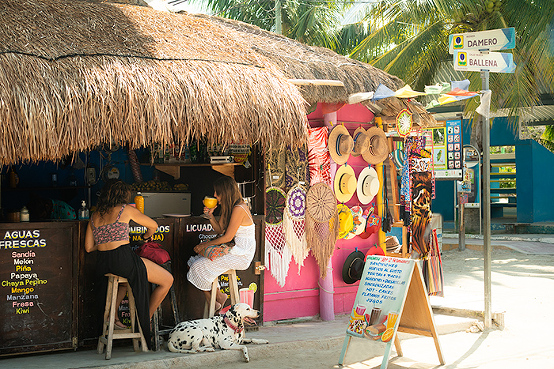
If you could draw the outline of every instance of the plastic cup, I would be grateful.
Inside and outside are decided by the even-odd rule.
[[[371,312],[370,317],[369,325],[373,325],[379,323],[379,320],[381,315],[382,309],[380,308],[373,308]]]
[[[243,288],[239,290],[239,300],[241,303],[245,303],[249,305],[251,309],[252,308],[253,308],[254,295],[254,291],[248,288]]]
[[[355,310],[358,315],[363,316],[366,310],[366,307],[362,305],[358,305]]]
[[[394,312],[390,312],[388,315],[386,327],[389,328],[394,328],[395,325],[398,317],[398,313]]]

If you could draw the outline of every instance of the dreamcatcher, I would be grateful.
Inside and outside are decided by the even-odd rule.
[[[338,214],[336,198],[330,186],[322,182],[312,185],[307,194],[306,201],[306,238],[308,247],[312,252],[319,266],[321,278],[325,278],[327,271],[327,266],[330,258],[333,253],[339,230],[338,225]]]
[[[283,220],[283,225],[286,241],[286,243],[291,251],[294,258],[298,266],[298,272],[300,275],[300,269],[304,264],[304,260],[307,256],[309,251],[307,247],[305,227],[306,197],[306,191],[299,183],[289,190],[286,197],[286,205]]]
[[[266,247],[265,259],[265,263],[267,267],[280,286],[284,286],[286,277],[288,273],[289,265],[292,258],[292,254],[290,250],[286,245],[286,240],[283,225],[283,217],[286,204],[285,193],[278,187],[270,186],[266,191],[265,243]]]

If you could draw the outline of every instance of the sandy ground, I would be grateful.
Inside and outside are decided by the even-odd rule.
[[[474,333],[460,332],[440,336],[440,342],[446,365],[440,366],[432,339],[418,336],[400,335],[404,356],[400,358],[392,356],[387,368],[485,368],[539,368],[543,369],[554,368],[554,320],[551,313],[554,308],[554,255],[528,255],[508,249],[493,249],[491,270],[492,276],[492,312],[505,312],[505,329]],[[432,297],[431,304],[479,310],[484,310],[483,252],[467,249],[462,252],[455,250],[443,251],[443,265],[445,277],[445,298]],[[269,356],[263,359],[255,358],[248,364],[241,362],[204,367],[204,369],[222,368],[227,369],[262,368],[336,368],[343,342],[339,340],[327,347],[309,348],[291,351],[287,355]],[[374,346],[369,346],[365,340],[352,339],[345,361],[346,368],[357,369],[379,368],[382,360]]]

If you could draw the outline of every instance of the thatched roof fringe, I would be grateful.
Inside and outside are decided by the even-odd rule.
[[[58,159],[74,151],[86,151],[105,142],[128,143],[132,149],[155,143],[186,143],[205,136],[210,144],[239,142],[252,143],[260,141],[270,144],[284,143],[295,146],[305,139],[305,103],[291,84],[267,74],[260,68],[227,64],[216,69],[204,62],[162,62],[139,59],[126,61],[105,56],[99,64],[97,58],[83,58],[67,59],[54,63],[18,55],[0,55],[0,65],[7,66],[0,71],[0,99],[3,108],[0,112],[0,120],[3,124],[0,133],[0,164],[7,164],[18,160],[29,161]],[[288,94],[289,98],[279,101],[274,97]],[[235,79],[221,78],[222,74],[240,77]],[[187,69],[188,73],[177,73],[181,69]]]

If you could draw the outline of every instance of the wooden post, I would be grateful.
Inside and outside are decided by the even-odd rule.
[[[386,212],[383,193],[382,191],[385,178],[384,179],[383,172],[383,163],[376,164],[376,169],[380,185],[379,191],[377,195],[377,204],[378,214],[382,219]],[[386,246],[385,242],[386,236],[385,232],[382,231],[382,228],[379,228],[378,235],[378,239],[379,245],[383,250],[386,255]],[[382,121],[381,117],[375,117],[375,122],[378,127],[382,129],[383,127]]]

